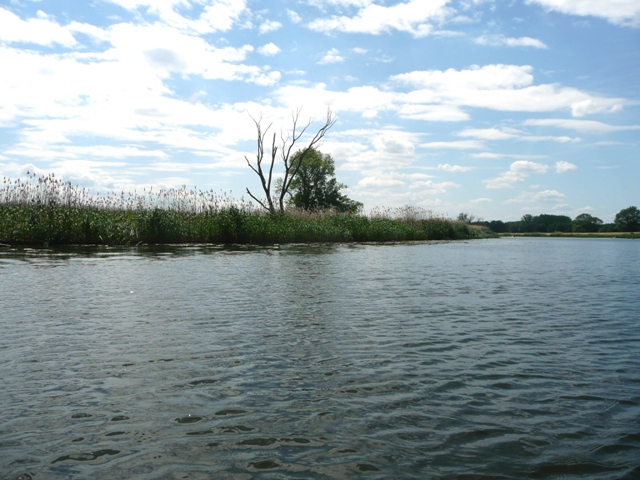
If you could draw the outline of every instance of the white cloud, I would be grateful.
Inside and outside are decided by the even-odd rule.
[[[345,58],[341,56],[336,48],[333,48],[327,52],[320,61],[316,62],[321,65],[326,64],[331,64],[344,62]]]
[[[448,122],[452,122],[465,121],[470,119],[469,114],[463,111],[460,107],[453,105],[424,105],[408,103],[400,105],[398,113],[401,117],[406,119],[427,121]]]
[[[406,185],[403,181],[396,179],[390,178],[386,175],[382,175],[380,176],[369,176],[364,178],[358,182],[358,187],[391,187],[396,186],[403,187]]]
[[[473,88],[474,91],[487,91],[499,89],[512,89],[526,87],[533,83],[533,67],[526,65],[522,66],[514,65],[495,64],[482,66],[474,65],[464,70],[456,70],[452,68],[444,71],[440,70],[431,70],[415,71],[392,76],[391,80],[397,83],[411,86],[421,89],[428,89],[440,92],[446,92]]]
[[[215,48],[202,39],[162,25],[150,25],[138,26],[119,24],[109,28],[110,48],[103,52],[93,53],[78,52],[64,55],[48,54],[0,47],[0,62],[3,66],[3,74],[0,78],[0,102],[3,106],[1,121],[27,117],[46,119],[65,118],[88,124],[82,129],[91,128],[89,124],[104,126],[105,121],[111,118],[123,127],[126,122],[117,119],[124,118],[134,126],[137,120],[128,116],[137,112],[148,112],[142,116],[150,119],[150,114],[166,116],[179,109],[207,110],[173,98],[171,90],[162,81],[173,72],[189,75],[199,75],[206,79],[236,80],[264,84],[275,84],[280,78],[279,72],[241,63],[252,50],[252,46]]]
[[[413,156],[415,148],[412,142],[400,135],[396,135],[392,133],[384,134],[374,137],[373,144],[380,152],[392,155],[402,155]]]
[[[443,182],[436,182],[429,180],[427,181],[420,181],[412,183],[410,186],[411,189],[419,190],[422,194],[431,195],[445,194],[450,189],[454,188],[458,188],[461,186],[454,182],[447,181]]]
[[[474,199],[469,201],[469,203],[476,205],[484,203],[492,203],[493,201],[493,199],[492,199],[484,197],[482,198]]]
[[[480,153],[473,153],[469,155],[474,158],[487,159],[499,159],[508,158],[520,160],[544,159],[548,157],[546,155],[526,154],[511,154],[488,152],[484,152]]]
[[[320,83],[312,86],[287,85],[275,90],[274,95],[282,105],[291,110],[303,105],[308,112],[319,112],[313,115],[322,115],[326,110],[327,106],[331,106],[338,112],[343,111],[364,112],[376,110],[382,111],[394,108],[397,94],[388,91],[384,91],[372,86],[366,86],[352,87],[345,91],[335,91],[327,90],[325,84]]]
[[[103,42],[109,41],[109,35],[108,31],[93,25],[85,23],[71,22],[65,27],[69,32],[76,33],[80,33],[91,37],[93,41],[97,40]]]
[[[530,192],[524,192],[516,198],[510,199],[504,202],[506,204],[526,204],[530,205],[536,203],[545,203],[545,204],[562,202],[567,196],[555,190],[545,190],[536,193]]]
[[[540,40],[529,37],[512,38],[501,35],[484,35],[476,38],[475,43],[482,45],[493,46],[522,47],[531,47],[541,49],[546,49],[549,47]]]
[[[440,164],[437,167],[438,170],[440,170],[459,173],[460,172],[466,172],[471,171],[475,168],[471,167],[467,167],[458,165]]]
[[[525,160],[519,160],[511,164],[509,171],[503,173],[495,178],[483,181],[488,189],[492,189],[513,188],[514,183],[523,181],[532,174],[537,174],[544,173],[549,169],[548,165],[533,162]]]
[[[453,141],[447,142],[445,141],[427,142],[420,145],[421,147],[431,149],[451,149],[458,150],[479,149],[484,148],[484,144],[481,142],[473,140],[466,140],[464,141]]]
[[[425,196],[430,196],[444,194],[450,189],[461,187],[457,183],[448,181],[442,182],[436,182],[432,180],[430,175],[419,173],[402,173],[394,171],[387,171],[377,170],[372,172],[360,181],[354,190],[361,194],[367,195],[373,190],[385,189],[389,193],[399,189],[403,192],[411,191],[414,201]]]
[[[314,105],[320,108],[331,105],[343,111],[367,112],[365,117],[370,118],[384,111],[394,111],[403,119],[446,122],[470,120],[470,116],[462,107],[484,108],[501,111],[549,112],[569,108],[577,115],[602,111],[612,111],[622,108],[626,100],[613,98],[595,97],[579,90],[560,86],[556,84],[533,86],[532,66],[488,65],[483,67],[473,66],[465,70],[445,70],[417,71],[391,76],[391,83],[383,88],[372,86],[353,87],[345,91],[329,91],[323,82],[312,86],[289,85],[277,91],[276,95],[283,104],[293,108],[299,105]],[[338,49],[331,49],[320,62],[327,63],[344,61]],[[517,130],[503,128],[499,130],[486,130],[483,134],[506,137],[519,134]],[[578,140],[570,137],[529,137],[523,139],[534,141],[549,140],[565,142]],[[468,129],[469,136],[482,134],[484,129]],[[406,86],[410,88],[406,93],[400,90]]]
[[[317,7],[323,9],[327,5],[333,5],[341,7],[363,7],[372,4],[374,0],[308,0],[309,4]]]
[[[250,102],[234,106],[202,104],[198,96],[183,100],[164,82],[173,72],[208,79],[249,82],[261,85],[273,85],[280,80],[280,72],[244,63],[253,46],[216,48],[199,37],[159,23],[138,25],[120,23],[93,33],[106,39],[110,44],[96,52],[80,50],[64,54],[49,54],[32,50],[21,50],[0,46],[0,62],[4,71],[0,77],[0,124],[15,126],[18,140],[9,148],[11,155],[28,156],[41,159],[76,158],[81,155],[91,158],[105,156],[101,143],[110,142],[115,146],[108,153],[112,158],[129,157],[145,157],[172,154],[171,148],[217,159],[230,156],[231,152],[227,146],[252,137],[245,111]],[[79,140],[98,143],[96,147],[83,149],[72,145]]]
[[[508,155],[504,154],[491,152],[481,152],[483,153],[478,153],[470,154],[470,156],[474,158],[487,159],[499,159],[504,158]]]
[[[40,18],[31,18],[25,21],[21,19],[9,10],[0,7],[0,41],[8,43],[14,43],[18,42],[29,43],[45,46],[50,46],[57,44],[67,47],[71,47],[75,46],[77,42],[71,33],[66,29],[51,19],[41,11],[38,12]]]
[[[278,46],[273,43],[269,43],[262,46],[257,49],[257,52],[265,56],[272,56],[276,55],[281,52],[281,50]]]
[[[393,30],[407,32],[416,37],[423,37],[429,35],[432,31],[432,25],[428,22],[441,20],[447,15],[446,5],[449,0],[409,0],[390,6],[386,6],[365,2],[356,15],[352,17],[346,16],[333,16],[329,18],[316,19],[309,24],[309,28],[316,31],[325,32],[338,31],[350,33],[358,33],[379,34]]]
[[[376,172],[391,169],[404,169],[411,166],[415,159],[415,144],[418,139],[416,134],[390,129],[375,129],[369,130],[364,129],[360,130],[348,130],[341,132],[333,132],[332,141],[327,141],[325,147],[334,157],[339,166],[346,170],[358,170],[362,172],[366,172],[366,176],[372,176]],[[396,176],[395,179],[406,181],[408,178]],[[421,179],[432,178],[425,174]]]
[[[191,19],[177,13],[177,7],[189,6],[188,0],[105,0],[131,11],[135,11],[142,7],[146,7],[146,13],[158,16],[164,24],[183,30],[190,30],[202,34],[218,31],[228,31],[239,20],[241,15],[247,11],[246,0],[217,0],[205,6],[197,19]]]
[[[280,22],[267,20],[259,26],[259,33],[262,34],[270,33],[279,29],[283,26]]]
[[[295,24],[299,23],[303,20],[302,19],[298,13],[292,10],[288,9],[286,11],[289,18],[291,22]]]
[[[19,144],[14,148],[7,150],[7,153],[16,156],[36,157],[40,151],[39,156],[41,160],[74,159],[80,160],[88,158],[123,159],[124,158],[167,158],[170,156],[166,152],[157,149],[151,150],[145,149],[135,146],[121,146],[105,145],[79,146],[66,145],[52,146],[44,150],[39,145],[33,146],[26,144]],[[110,165],[114,165],[113,161]]]
[[[593,16],[603,18],[612,23],[618,25],[640,27],[640,3],[636,0],[532,0],[525,0],[529,4],[537,4],[543,6],[548,10],[555,11],[567,14],[583,16]]]
[[[483,140],[510,140],[512,139],[520,141],[552,141],[562,143],[577,142],[581,139],[564,136],[537,136],[525,134],[524,132],[511,128],[506,128],[500,129],[494,128],[478,129],[468,128],[459,133],[458,136],[475,138]]]
[[[415,71],[392,76],[391,81],[397,84],[416,88],[405,95],[407,103],[442,103],[451,105],[493,109],[503,111],[518,111],[541,112],[570,109],[575,117],[600,112],[613,112],[621,109],[627,101],[619,98],[596,97],[576,89],[553,84],[533,85],[532,66],[522,66],[497,64],[482,66],[475,65],[465,70],[449,69],[445,71],[435,70]]]
[[[619,126],[607,124],[599,121],[567,119],[529,119],[524,122],[524,125],[533,126],[547,126],[573,130],[583,133],[600,134],[610,133],[619,131],[640,130],[640,125]]]
[[[557,161],[555,165],[557,174],[558,173],[564,173],[575,170],[578,168],[576,165],[566,161]]]
[[[467,128],[458,134],[459,136],[464,137],[470,137],[485,140],[505,140],[515,138],[518,136],[514,133],[494,128],[481,129]]]

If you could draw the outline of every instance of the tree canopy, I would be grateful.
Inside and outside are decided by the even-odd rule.
[[[457,220],[464,223],[470,224],[476,221],[476,216],[465,212],[461,212],[457,217]]]
[[[640,211],[636,206],[631,206],[622,210],[616,215],[614,221],[618,230],[621,231],[634,232],[640,230]]]
[[[288,192],[289,196],[289,203],[299,209],[310,211],[332,208],[340,212],[348,212],[355,213],[362,207],[362,203],[352,200],[340,192],[348,186],[337,182],[335,175],[335,162],[329,154],[324,154],[314,148],[307,151],[299,150],[293,155],[291,163],[297,167],[297,171],[290,184]]]
[[[572,222],[572,231],[577,233],[582,232],[598,232],[603,223],[601,219],[593,216],[587,213],[582,213],[575,218]]]

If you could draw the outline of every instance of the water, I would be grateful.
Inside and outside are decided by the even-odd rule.
[[[307,246],[231,249],[208,247],[181,247],[157,249],[0,250],[0,477],[10,479],[102,479],[397,478],[480,479],[485,478],[640,479],[640,242],[627,239],[506,239],[413,245]]]

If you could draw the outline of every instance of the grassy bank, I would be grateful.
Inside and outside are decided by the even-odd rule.
[[[586,233],[564,232],[544,233],[546,232],[532,232],[530,233],[500,233],[499,236],[504,237],[520,236],[523,237],[556,237],[579,238],[620,238],[633,239],[640,238],[640,232],[602,232]]]
[[[28,181],[6,181],[0,193],[0,243],[12,245],[46,246],[57,245],[123,245],[185,243],[244,244],[305,243],[316,242],[384,242],[467,239],[492,236],[490,232],[444,218],[425,210],[410,207],[394,210],[377,210],[369,215],[341,214],[329,212],[308,213],[293,211],[282,214],[266,214],[243,200],[237,201],[210,191],[171,189],[154,192],[92,195],[86,190],[61,181],[52,176],[38,178],[31,176]]]

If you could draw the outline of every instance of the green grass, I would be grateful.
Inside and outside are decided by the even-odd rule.
[[[86,190],[61,181],[52,176],[38,178],[32,174],[27,181],[14,181],[6,179],[0,193],[0,243],[14,245],[44,246],[63,245],[121,245],[203,243],[224,244],[265,244],[339,242],[395,242],[483,238],[492,236],[490,232],[447,219],[425,210],[409,207],[393,210],[376,210],[369,215],[326,212],[311,213],[292,211],[281,214],[266,214],[243,200],[235,201],[226,196],[198,190],[172,189],[153,192],[92,195]]]

